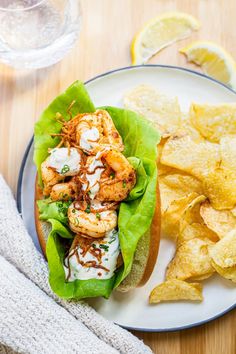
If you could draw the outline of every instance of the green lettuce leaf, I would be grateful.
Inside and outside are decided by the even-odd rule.
[[[130,162],[135,169],[136,171],[136,182],[135,186],[131,191],[126,199],[126,201],[129,201],[137,199],[143,195],[146,189],[148,182],[148,176],[146,173],[142,160],[138,159],[140,158],[132,157],[128,157],[129,162]]]
[[[63,266],[66,252],[71,246],[73,236],[59,221],[51,219],[47,220],[51,223],[52,229],[48,237],[46,249],[48,264],[50,270],[49,277],[49,283],[54,292],[59,296],[66,299],[72,298],[77,299],[102,296],[108,298],[114,286],[115,276],[110,279],[105,279],[101,280],[97,279],[83,280],[76,280],[72,282],[67,282],[65,279],[65,272]]]
[[[63,225],[67,223],[66,216],[60,214],[56,205],[50,206],[41,202],[40,217],[54,224],[47,243],[47,255],[50,273],[49,279],[52,290],[60,296],[64,298],[83,298],[97,296],[109,297],[111,290],[118,285],[130,272],[137,244],[142,235],[148,230],[151,224],[155,209],[156,199],[157,167],[156,169],[157,149],[157,145],[160,139],[160,136],[150,123],[142,117],[134,112],[113,107],[101,107],[108,111],[112,118],[115,125],[122,137],[125,147],[124,154],[135,168],[137,172],[137,181],[136,185],[128,197],[120,206],[118,221],[120,245],[124,261],[123,267],[109,280],[94,279],[86,280],[76,280],[72,282],[66,282],[63,264],[66,250],[70,245],[70,240],[64,240],[62,227],[68,231]],[[58,111],[68,120],[67,108],[72,101],[76,100],[77,107],[74,105],[72,109],[72,116],[82,112],[91,112],[95,109],[82,83],[76,82],[67,89],[65,93],[57,97],[49,107],[45,110],[35,128],[35,149],[34,160],[38,168],[39,173],[41,163],[44,161],[48,154],[48,148],[52,148],[58,143],[58,139],[52,139],[48,133],[59,133],[61,125],[53,118]]]
[[[41,172],[40,167],[42,162],[47,158],[48,154],[48,149],[56,146],[59,142],[59,137],[51,137],[50,134],[59,133],[62,125],[55,118],[57,113],[60,113],[65,120],[70,120],[71,116],[72,116],[73,117],[79,113],[93,112],[95,108],[82,82],[76,81],[63,93],[56,97],[49,106],[45,109],[37,123],[35,124],[34,137],[34,161],[37,167],[39,180],[41,184]],[[70,110],[71,115],[69,114],[68,109],[72,102],[74,102]]]
[[[66,202],[61,201],[53,202],[52,202],[50,198],[46,198],[48,199],[39,200],[38,199],[37,204],[39,212],[39,216],[40,220],[44,220],[46,221],[49,219],[54,219],[59,221],[64,224],[68,224],[68,220],[67,213],[68,208],[71,203],[70,201]]]
[[[57,234],[61,236],[62,238],[67,239],[73,239],[74,237],[73,233],[65,227],[62,223],[57,220],[49,218],[47,221],[51,223],[52,230],[51,230],[50,234],[54,235]]]

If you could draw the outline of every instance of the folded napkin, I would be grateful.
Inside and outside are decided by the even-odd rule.
[[[0,253],[1,257],[0,262],[1,276],[0,289],[0,342],[14,349],[24,353],[92,353],[113,353],[148,354],[152,351],[141,341],[130,333],[104,318],[100,315],[85,302],[81,301],[68,301],[60,299],[51,291],[48,281],[48,268],[45,259],[36,249],[29,235],[17,210],[15,201],[10,190],[2,176],[0,176]],[[13,312],[11,308],[22,310]],[[3,331],[5,327],[12,331]],[[50,346],[57,341],[57,346]],[[44,336],[44,331],[50,334]],[[4,305],[5,301],[10,307]],[[15,286],[17,291],[13,291]],[[30,331],[26,331],[29,326]],[[76,340],[75,332],[78,338]],[[11,336],[11,332],[15,334]]]
[[[59,306],[47,295],[2,257],[0,255],[0,267],[1,271],[0,282],[0,300],[1,304],[0,319],[1,327],[0,340],[9,346],[20,352],[27,353],[48,353],[52,354],[61,353],[99,353],[114,354],[119,352],[102,341],[85,326],[66,311],[63,307]]]

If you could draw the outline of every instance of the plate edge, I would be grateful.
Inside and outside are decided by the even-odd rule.
[[[84,83],[86,87],[86,85],[98,79],[113,73],[127,70],[131,70],[135,68],[156,67],[173,69],[191,73],[192,74],[202,77],[206,79],[214,82],[225,88],[236,95],[236,91],[231,88],[223,83],[217,80],[199,72],[187,68],[176,66],[157,64],[148,64],[144,65],[128,66],[119,68],[108,71],[91,78]],[[117,323],[116,324],[126,329],[134,331],[150,332],[154,333],[155,332],[171,332],[180,331],[197,327],[217,319],[236,308],[236,303],[224,311],[206,320],[184,326],[172,328],[154,329],[140,328],[121,325]],[[22,217],[21,189],[25,165],[30,150],[33,143],[33,135],[28,144],[24,153],[19,172],[18,176],[16,197],[17,209]]]

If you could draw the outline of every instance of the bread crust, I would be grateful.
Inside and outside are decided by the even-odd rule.
[[[35,184],[35,190],[34,207],[35,225],[38,237],[39,243],[46,259],[46,245],[48,234],[46,234],[45,230],[43,227],[43,223],[39,218],[39,212],[37,204],[37,200],[39,200],[43,199],[43,195],[42,190],[39,185],[38,182],[38,175],[36,175]]]
[[[156,205],[154,214],[150,230],[150,235],[151,235],[149,247],[149,254],[145,269],[141,280],[136,287],[140,287],[144,285],[149,279],[152,273],[155,266],[158,254],[160,241],[161,229],[161,205],[160,194],[159,185],[157,181],[156,192]]]
[[[161,206],[159,186],[157,182],[156,191],[156,205],[154,214],[152,222],[150,229],[150,233],[151,237],[150,238],[148,259],[141,279],[137,285],[136,283],[136,287],[140,287],[144,285],[149,279],[153,271],[157,259],[159,248],[161,229]],[[36,201],[42,199],[43,195],[42,190],[38,184],[38,176],[36,176],[35,187],[35,203],[34,201],[35,209],[35,223],[36,229],[38,236],[39,242],[43,252],[43,253],[46,258],[46,243],[49,231],[45,227],[45,223],[39,219],[39,212]]]

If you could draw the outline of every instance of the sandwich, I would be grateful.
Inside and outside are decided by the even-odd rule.
[[[42,114],[35,126],[34,143],[34,159],[37,169],[35,188],[35,222],[39,240],[49,266],[49,282],[52,289],[59,297],[67,299],[78,299],[101,296],[108,298],[113,290],[128,291],[146,283],[152,273],[158,253],[160,234],[160,203],[157,173],[157,146],[161,136],[145,118],[131,111],[110,106],[95,108],[82,82],[77,81],[56,98]]]

